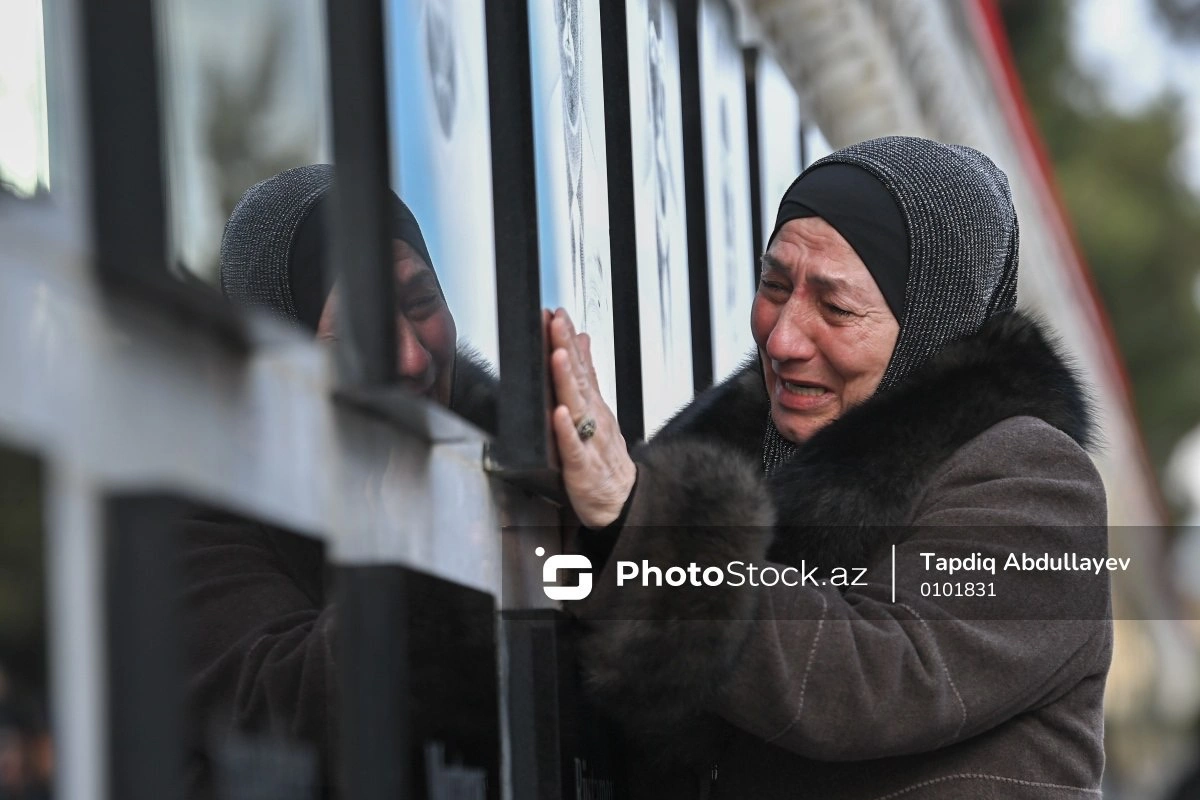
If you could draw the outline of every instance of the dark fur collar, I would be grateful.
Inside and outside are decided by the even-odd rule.
[[[1018,416],[1034,416],[1065,432],[1084,448],[1093,442],[1091,406],[1080,382],[1040,325],[1020,312],[995,315],[978,334],[950,344],[902,383],[856,407],[812,437],[793,460],[775,472],[770,481],[780,528],[770,556],[787,564],[803,559],[823,565],[862,563],[883,546],[894,542],[909,519],[920,491],[939,466],[968,441],[1003,420]],[[727,381],[703,394],[662,431],[660,438],[701,435],[759,458],[768,405],[757,358]],[[788,535],[788,527],[805,528],[804,535]]]
[[[491,365],[471,346],[460,342],[456,352],[454,380],[451,395],[450,409],[483,430],[495,434],[497,422],[496,400],[498,380]]]

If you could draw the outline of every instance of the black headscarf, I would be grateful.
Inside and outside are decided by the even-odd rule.
[[[865,263],[897,321],[904,322],[905,290],[909,267],[909,243],[904,218],[893,197],[875,177],[866,171],[850,164],[833,163],[804,174],[790,186],[781,203],[771,241],[787,221],[809,217],[820,217],[837,230]]]

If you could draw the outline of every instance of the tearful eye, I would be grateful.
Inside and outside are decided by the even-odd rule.
[[[424,319],[438,310],[441,305],[441,295],[436,292],[426,292],[418,295],[405,298],[401,305],[402,313],[411,318],[418,320]]]

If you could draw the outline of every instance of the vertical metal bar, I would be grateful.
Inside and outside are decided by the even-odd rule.
[[[342,384],[366,389],[393,383],[396,373],[396,343],[394,282],[390,225],[389,164],[383,7],[382,0],[327,0],[326,10],[330,79],[333,151],[336,168],[332,214],[332,254],[340,300],[339,373]]]
[[[697,393],[711,386],[714,378],[708,242],[704,167],[702,95],[698,34],[699,0],[677,0],[681,96],[683,120],[683,166],[685,186],[694,389]]]
[[[556,800],[569,795],[563,793],[560,711],[558,707],[558,649],[555,643],[556,611],[513,611],[502,616],[501,629],[508,656],[508,684],[506,688],[509,734],[512,744],[510,757],[513,797],[531,800]]]
[[[754,281],[757,285],[759,273],[759,260],[764,248],[763,218],[766,211],[763,207],[762,188],[762,161],[760,152],[759,131],[758,70],[762,52],[755,48],[747,48],[744,52],[744,60],[747,114],[747,135],[749,164],[752,237],[752,252],[750,261]]]
[[[243,353],[249,346],[243,320],[216,290],[195,280],[187,285],[169,272],[157,52],[153,0],[106,0],[76,4],[80,11],[87,120],[90,228],[96,271],[105,284],[119,290],[146,296],[157,311],[177,315],[214,332],[227,346]]]
[[[635,177],[633,163],[626,0],[601,0],[600,8],[608,182],[613,319],[621,321],[614,328],[615,369],[617,388],[618,421],[625,438],[632,443],[645,437],[637,251],[637,222],[634,210]]]
[[[106,505],[105,567],[106,635],[108,645],[109,797],[124,800],[165,800],[182,796],[184,773],[184,680],[182,644],[175,601],[180,587],[172,522],[182,514],[183,505],[167,498],[145,497],[112,498]]]
[[[164,277],[167,251],[155,33],[152,0],[108,0],[80,3],[88,127],[92,235],[98,269],[103,277],[120,280],[143,278],[156,273]]]
[[[337,570],[335,587],[338,619],[338,684],[337,707],[340,730],[338,748],[340,797],[387,800],[410,796],[412,773],[408,707],[409,670],[405,603],[407,596],[404,572],[381,567],[344,567]]]
[[[549,471],[554,455],[548,410],[551,396],[547,373],[548,352],[542,323],[539,264],[529,27],[527,2],[519,1],[485,3],[493,178],[493,194],[501,392],[498,403],[498,440],[493,454],[505,472]]]
[[[97,666],[105,664],[103,583],[102,524],[100,507],[95,487],[74,464],[54,463],[46,496],[48,580],[52,727],[54,732],[56,796],[78,800],[104,800],[109,796],[105,782],[106,722],[105,670]]]

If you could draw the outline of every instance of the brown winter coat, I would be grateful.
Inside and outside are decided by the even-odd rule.
[[[766,480],[757,458],[768,407],[759,370],[753,365],[701,397],[637,454],[639,481],[624,524],[590,597],[575,610],[588,621],[582,644],[585,673],[597,702],[625,724],[635,797],[860,800],[895,798],[1098,798],[1104,761],[1102,701],[1112,642],[1108,573],[1003,572],[1007,554],[1107,556],[1103,486],[1086,452],[1091,427],[1081,389],[1035,325],[1016,313],[993,318],[979,335],[952,345],[904,383],[854,409],[810,439],[795,459]],[[615,588],[616,561],[657,565],[796,564],[868,568],[855,586]],[[925,570],[923,554],[996,556],[998,573],[945,576]],[[923,595],[922,583],[994,582],[996,597],[947,599]],[[896,594],[892,601],[892,545],[896,545]]]

